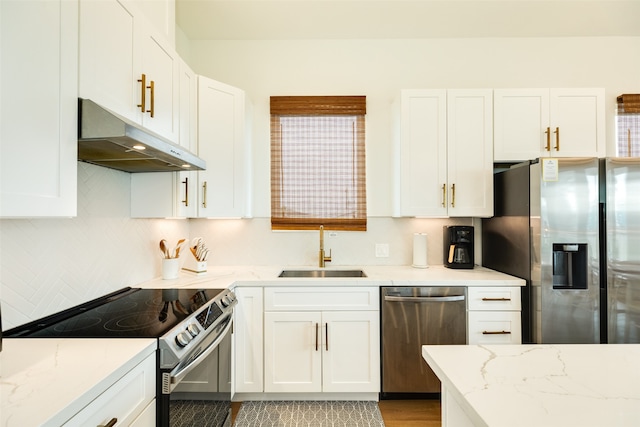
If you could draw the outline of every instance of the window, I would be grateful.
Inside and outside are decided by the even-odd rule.
[[[322,224],[327,229],[361,231],[366,230],[365,122],[366,96],[278,96],[271,98],[270,106],[271,120],[271,215],[272,229],[316,229]]]
[[[617,133],[617,138],[616,155],[620,157],[640,157],[640,94],[626,94],[617,97],[617,113],[616,117]]]

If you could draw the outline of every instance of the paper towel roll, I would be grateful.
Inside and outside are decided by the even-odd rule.
[[[412,266],[416,268],[428,268],[427,259],[427,233],[414,233],[413,240],[413,262]]]

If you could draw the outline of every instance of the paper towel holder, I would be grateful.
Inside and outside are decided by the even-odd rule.
[[[413,260],[412,267],[417,268],[423,269],[428,268],[427,255],[427,233],[414,233],[413,238]]]

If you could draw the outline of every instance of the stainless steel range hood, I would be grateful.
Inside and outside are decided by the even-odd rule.
[[[79,99],[78,112],[79,121],[78,126],[78,160],[118,170],[132,173],[139,172],[160,172],[194,170],[205,170],[206,162],[189,151],[100,106],[91,100],[85,99]]]

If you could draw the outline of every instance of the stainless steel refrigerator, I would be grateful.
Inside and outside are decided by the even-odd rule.
[[[601,278],[599,225],[605,216],[600,189],[600,161],[595,158],[542,158],[513,166],[494,175],[494,217],[482,220],[482,257],[484,266],[525,279],[527,284],[522,290],[522,334],[524,343],[599,343],[601,339],[601,324],[604,320],[600,312],[605,292]]]
[[[608,343],[640,343],[640,158],[609,158],[605,160],[606,168],[606,243]]]

